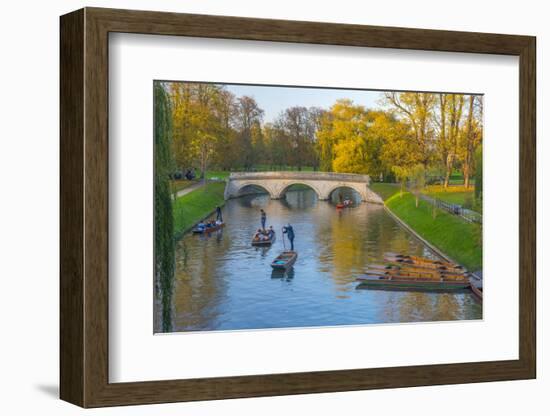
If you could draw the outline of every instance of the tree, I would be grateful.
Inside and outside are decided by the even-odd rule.
[[[449,185],[450,178],[458,160],[459,148],[461,138],[463,134],[462,130],[463,118],[463,110],[465,99],[464,95],[458,94],[439,94],[437,113],[439,117],[434,117],[435,125],[438,130],[438,141],[436,145],[437,154],[444,171],[444,186],[446,189]]]
[[[254,98],[247,96],[243,96],[237,99],[236,108],[236,125],[238,133],[237,138],[237,145],[241,156],[240,159],[240,164],[247,170],[253,166],[254,162],[254,156],[252,140],[252,130],[256,123],[261,123],[264,112],[258,105]]]
[[[400,197],[402,197],[405,189],[407,181],[410,175],[410,169],[412,169],[408,166],[394,166],[393,165],[392,170],[396,178],[400,185]]]
[[[386,172],[391,172],[401,184],[401,194],[403,193],[403,189],[413,167],[418,164],[423,162],[425,158],[418,142],[414,138],[414,134],[408,124],[402,121],[395,121],[386,129],[385,139],[382,145],[381,152],[381,160]]]
[[[211,162],[215,165],[223,170],[227,171],[237,165],[240,155],[235,144],[237,135],[234,126],[236,111],[236,98],[233,93],[221,88],[216,96],[215,105],[213,109],[219,122],[217,136],[212,153]]]
[[[425,187],[426,167],[422,164],[417,164],[411,169],[410,174],[411,189],[413,194],[415,195],[415,205],[418,209],[419,203],[419,198],[421,194]]]
[[[411,93],[385,92],[381,103],[388,105],[396,111],[399,115],[407,120],[411,126],[416,144],[420,151],[422,159],[420,162],[426,167],[432,158],[433,151],[434,133],[432,123],[433,112],[436,99],[436,94],[430,93]]]
[[[309,150],[310,152],[310,160],[309,164],[312,166],[314,171],[319,170],[320,166],[320,161],[318,141],[318,133],[320,129],[323,117],[326,112],[327,111],[319,107],[311,107],[308,109],[309,113],[309,121],[308,125],[311,131],[307,134],[312,138],[312,143]]]
[[[163,332],[171,332],[172,322],[171,311],[173,286],[175,267],[175,251],[173,234],[174,228],[173,223],[171,191],[169,181],[172,164],[171,150],[172,132],[172,113],[169,98],[163,83],[155,82],[154,87],[154,104],[155,128],[154,132],[155,154],[154,164],[155,170],[154,184],[155,188],[154,198],[155,224],[155,277],[157,292],[157,296],[160,296],[163,305],[161,323]]]
[[[475,182],[474,195],[477,201],[479,201],[480,205],[483,197],[483,160],[482,145],[478,145],[475,151]]]
[[[332,134],[333,128],[334,115],[332,110],[321,114],[318,123],[316,150],[318,157],[320,170],[326,172],[332,171],[332,164],[334,156],[333,153],[333,149],[335,142]]]
[[[316,135],[319,123],[319,119],[321,113],[319,109],[313,108],[309,109],[305,107],[295,106],[282,111],[278,116],[274,123],[274,137],[278,146],[282,147],[282,151],[285,155],[285,163],[296,167],[299,171],[305,166],[313,166],[318,165],[316,151]]]
[[[450,177],[453,171],[455,159],[457,155],[458,139],[461,126],[462,112],[464,101],[464,95],[450,94],[448,113],[449,112],[448,140],[445,164],[446,167],[444,183],[444,188],[448,188]]]
[[[172,129],[173,133],[172,148],[175,164],[180,169],[188,168],[192,164],[193,156],[189,151],[190,140],[191,120],[192,85],[187,83],[169,83],[170,101],[170,105],[172,117]]]
[[[480,96],[470,95],[468,101],[468,112],[466,124],[459,144],[459,153],[462,163],[462,168],[464,180],[464,186],[468,189],[470,186],[470,179],[474,171],[474,156],[475,150],[481,141],[482,137],[482,130],[481,126],[482,114],[482,101]]]
[[[170,83],[172,110],[172,120],[174,128],[174,141],[172,146],[177,166],[181,169],[187,169],[197,161],[200,166],[201,175],[205,180],[207,167],[216,147],[218,140],[224,137],[224,126],[229,126],[231,107],[231,95],[226,95],[224,100],[222,87],[213,84],[195,83]]]

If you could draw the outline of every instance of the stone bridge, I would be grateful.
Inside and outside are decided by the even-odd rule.
[[[383,203],[382,199],[376,194],[369,189],[370,177],[367,175],[321,172],[293,172],[278,171],[274,172],[253,172],[231,173],[225,189],[225,199],[235,198],[249,193],[253,186],[262,188],[269,194],[272,199],[278,199],[283,198],[288,188],[293,185],[305,185],[315,191],[320,200],[329,200],[332,194],[336,189],[343,188],[350,188],[356,191],[364,202]]]

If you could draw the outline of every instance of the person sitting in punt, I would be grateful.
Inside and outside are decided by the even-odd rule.
[[[275,232],[272,225],[271,225],[268,230],[267,235],[269,239],[272,239],[275,233]]]
[[[222,223],[222,221],[218,219],[215,221],[215,224],[216,226],[220,226]]]
[[[204,231],[204,230],[206,227],[205,223],[202,221],[201,220],[197,226],[197,229],[200,231]]]

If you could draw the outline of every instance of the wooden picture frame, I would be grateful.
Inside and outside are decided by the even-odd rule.
[[[336,24],[92,8],[86,8],[61,16],[60,62],[61,70],[60,112],[61,153],[60,334],[60,395],[62,399],[83,407],[92,407],[327,392],[536,378],[536,290],[535,286],[536,242],[535,136],[536,130],[536,41],[534,37],[524,36]],[[508,55],[518,56],[520,69],[519,116],[520,188],[519,359],[515,360],[348,370],[124,383],[109,383],[108,374],[108,171],[108,36],[110,32],[320,44]]]

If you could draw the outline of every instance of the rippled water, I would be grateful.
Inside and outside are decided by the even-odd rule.
[[[223,231],[208,237],[187,234],[178,244],[174,304],[174,331],[225,330],[406,322],[481,319],[481,306],[469,292],[451,293],[403,292],[374,290],[357,290],[355,279],[369,263],[381,262],[385,251],[405,252],[430,257],[435,256],[428,248],[397,224],[381,206],[361,203],[352,208],[337,212],[333,202],[318,201],[314,192],[309,190],[289,191],[284,200],[270,200],[267,195],[252,195],[228,201],[222,211],[226,226]],[[296,233],[295,248],[300,255],[292,271],[284,275],[273,273],[269,263],[283,250],[281,227],[290,221]],[[270,248],[253,248],[250,243],[253,234],[260,224],[260,208],[266,209],[269,224],[277,230],[277,241]]]

